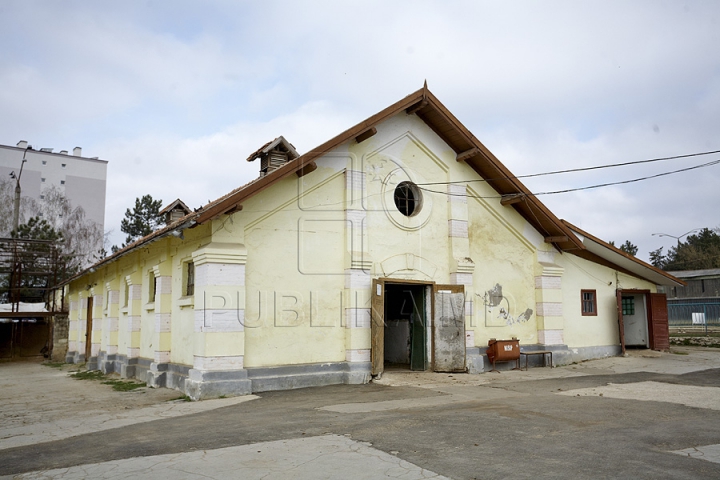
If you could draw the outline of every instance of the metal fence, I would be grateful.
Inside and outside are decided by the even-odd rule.
[[[706,329],[710,327],[720,327],[720,302],[696,302],[668,303],[668,313],[669,327],[687,327],[702,328]]]

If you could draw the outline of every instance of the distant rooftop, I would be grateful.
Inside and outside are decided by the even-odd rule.
[[[691,270],[677,271],[668,271],[669,274],[681,279],[704,277],[720,276],[720,268],[716,268],[714,269]]]

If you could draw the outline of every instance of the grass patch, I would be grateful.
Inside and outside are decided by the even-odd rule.
[[[99,370],[95,370],[91,371],[79,371],[70,375],[70,377],[80,380],[90,380],[101,381],[102,384],[112,386],[113,390],[124,392],[146,387],[146,384],[130,380],[110,379]]]
[[[145,387],[146,387],[146,384],[132,381],[114,380],[107,380],[100,383],[107,385],[111,385],[114,390],[119,391],[130,391]]]
[[[42,365],[53,368],[60,368],[64,366],[66,364],[62,362],[53,362],[49,361],[47,362],[43,362]]]
[[[688,355],[690,354],[686,352],[676,351],[671,351],[672,354],[679,355]]]
[[[98,370],[94,370],[92,371],[79,371],[69,376],[79,380],[101,380],[105,378],[104,374]]]
[[[182,396],[168,400],[168,402],[173,401],[180,401],[189,402],[193,400],[188,396],[186,395],[182,395]]]

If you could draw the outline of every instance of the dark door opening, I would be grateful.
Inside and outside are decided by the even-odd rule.
[[[87,300],[86,329],[85,340],[86,338],[85,347],[85,362],[89,362],[91,357],[92,347],[92,343],[93,315],[93,297],[89,296]]]
[[[41,358],[46,355],[48,348],[49,331],[50,327],[46,318],[42,317],[30,317],[28,318],[9,318],[0,320],[0,361],[5,361],[36,358]]]
[[[398,284],[389,284],[385,283],[384,316],[384,368],[396,368],[420,371],[426,370],[428,366],[427,343],[426,285]]]

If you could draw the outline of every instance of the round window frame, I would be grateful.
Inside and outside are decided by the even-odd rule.
[[[407,180],[405,180],[398,183],[395,188],[393,194],[394,205],[401,214],[408,218],[416,216],[422,211],[423,201],[423,196],[419,187],[414,182]],[[405,206],[408,211],[402,208],[402,203],[398,201],[400,195],[405,194]],[[411,192],[412,197],[409,203],[408,196],[406,192]],[[402,193],[399,191],[405,191]]]
[[[383,210],[390,221],[397,227],[406,231],[415,231],[421,228],[428,223],[433,209],[432,195],[422,195],[422,206],[414,211],[412,216],[405,216],[396,208],[394,197],[396,186],[403,181],[407,181],[417,186],[417,183],[427,181],[416,173],[411,176],[407,170],[403,168],[397,168],[387,174],[382,181],[381,197]]]

